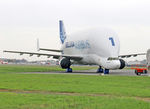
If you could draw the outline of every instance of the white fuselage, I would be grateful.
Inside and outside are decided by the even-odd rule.
[[[62,46],[63,53],[67,55],[73,55],[82,56],[83,58],[82,60],[77,63],[90,64],[95,64],[103,67],[109,69],[118,69],[120,66],[120,62],[118,58],[119,53],[120,49],[120,45],[119,38],[118,38],[116,33],[113,31],[109,29],[101,28],[97,28],[99,29],[92,29],[85,31],[80,32],[75,34],[73,34],[67,37],[63,45]]]

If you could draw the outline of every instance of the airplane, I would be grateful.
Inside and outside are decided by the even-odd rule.
[[[37,53],[33,52],[12,51],[4,50],[4,52],[14,53],[18,53],[21,55],[25,54],[29,54],[31,56],[36,55],[39,57],[43,55],[43,56],[52,57],[56,59],[60,59],[59,63],[61,67],[61,68],[66,69],[66,72],[72,72],[72,68],[69,67],[73,64],[72,63],[87,65],[98,65],[99,67],[97,71],[97,72],[107,74],[109,74],[109,70],[122,69],[125,67],[125,61],[121,58],[127,58],[133,56],[142,55],[146,55],[146,53],[133,54],[127,55],[119,55],[120,49],[120,44],[119,39],[117,35],[113,30],[105,28],[96,28],[83,31],[71,35],[67,35],[65,29],[64,24],[62,20],[60,20],[59,23],[59,29],[60,39],[62,46],[60,50],[51,49],[39,48],[39,41],[37,41],[37,44],[38,50],[42,50],[47,51],[58,52],[62,54]]]

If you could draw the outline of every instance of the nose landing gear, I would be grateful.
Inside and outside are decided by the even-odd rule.
[[[109,74],[109,69],[105,69],[104,74]]]
[[[97,70],[97,73],[100,73],[109,74],[109,69],[102,70],[104,69],[100,66],[99,67]]]

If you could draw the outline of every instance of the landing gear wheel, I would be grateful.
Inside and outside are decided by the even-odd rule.
[[[72,68],[68,68],[67,67],[66,72],[72,72]]]
[[[109,74],[109,69],[105,69],[104,74]]]
[[[102,70],[101,66],[97,69],[97,73],[103,73],[103,68]]]

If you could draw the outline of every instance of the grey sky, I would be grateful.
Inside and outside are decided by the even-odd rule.
[[[150,38],[150,0],[0,0],[0,37],[1,41],[0,44],[0,57],[17,58],[26,58],[30,60],[37,59],[43,59],[45,58],[40,58],[24,56],[20,56],[15,54],[9,54],[1,52],[5,49],[10,50],[35,51],[36,51],[36,38],[40,38],[40,46],[48,48],[59,48],[60,46],[59,36],[58,29],[58,20],[63,19],[67,33],[69,34],[85,28],[102,26],[111,28],[117,32],[119,36],[121,44],[120,54],[124,54],[146,52],[147,49],[150,48],[149,44]],[[144,59],[142,57],[137,59]]]

